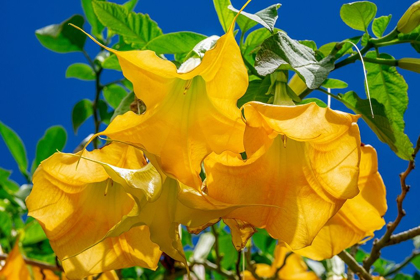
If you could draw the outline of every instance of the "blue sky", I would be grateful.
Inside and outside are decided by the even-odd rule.
[[[36,144],[49,126],[61,124],[67,129],[68,139],[65,151],[70,153],[93,129],[93,122],[90,118],[79,130],[78,135],[73,134],[71,122],[71,111],[75,103],[83,98],[94,99],[94,83],[65,78],[66,68],[73,63],[86,61],[81,53],[60,54],[52,52],[42,47],[35,37],[35,30],[50,24],[59,23],[75,14],[83,14],[80,1],[61,1],[45,0],[43,1],[4,1],[0,19],[2,30],[2,66],[0,120],[15,130],[26,145],[29,161],[34,158]],[[290,37],[299,40],[315,40],[318,46],[334,41],[338,41],[361,34],[345,25],[339,17],[340,6],[347,1],[330,0],[326,1],[300,1],[284,0],[279,11],[279,17],[276,27],[285,30]],[[135,11],[149,14],[159,25],[164,33],[187,30],[209,35],[222,35],[223,31],[220,25],[211,0],[150,1],[140,0]],[[386,185],[389,209],[385,219],[389,221],[396,216],[396,196],[400,191],[398,174],[406,169],[407,163],[400,159],[384,144],[380,142],[363,121],[359,120],[363,143],[374,145],[379,155],[379,169]],[[406,132],[412,141],[416,140],[420,133],[419,125],[420,115],[418,107],[420,100],[420,75],[399,69],[408,83],[410,104],[405,115],[406,123]],[[417,200],[420,195],[420,173],[417,169],[410,176],[407,182],[413,186],[405,202],[407,214],[397,231],[401,231],[420,224],[420,213]],[[364,96],[362,64],[358,61],[352,65],[333,72],[331,77],[344,80],[350,85],[349,89],[356,91],[360,96]],[[413,1],[404,0],[388,1],[374,1],[378,6],[377,16],[393,14],[388,32],[394,27],[400,17]],[[24,183],[23,178],[18,174],[17,167],[2,141],[0,139],[0,167],[14,171],[12,178],[19,183]],[[411,253],[412,243],[408,243],[384,250],[384,256],[399,262]],[[420,57],[410,46],[401,45],[381,49],[381,51],[395,54],[396,58],[409,57]],[[253,0],[245,11],[254,12],[277,2],[269,0]],[[109,70],[104,76],[103,83],[120,78],[120,73]],[[87,41],[86,45],[89,53],[94,56],[99,49],[93,42]],[[332,101],[332,109],[346,110],[343,106]],[[233,5],[239,9],[244,1],[232,0]],[[312,96],[322,96],[317,93]]]

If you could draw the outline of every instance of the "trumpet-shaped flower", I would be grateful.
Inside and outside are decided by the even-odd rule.
[[[311,246],[295,251],[296,253],[316,260],[320,260],[330,258],[345,249],[357,243],[362,242],[363,239],[373,237],[373,232],[382,228],[385,222],[382,217],[385,213],[387,208],[385,192],[385,187],[378,171],[376,151],[370,146],[362,146],[361,151],[362,151],[360,164],[359,185],[360,193],[355,197],[346,201],[341,209],[321,230],[314,240]]]
[[[89,275],[108,270],[134,266],[139,266],[156,269],[161,253],[158,246],[150,240],[149,228],[145,226],[136,227],[119,236],[102,240],[108,231],[112,228],[136,206],[135,200],[125,191],[125,187],[131,189],[133,193],[156,192],[154,196],[159,196],[161,184],[160,175],[152,165],[147,163],[142,152],[130,146],[118,144],[113,144],[85,154],[87,158],[99,161],[105,161],[115,166],[114,170],[124,170],[129,167],[133,172],[121,172],[119,177],[114,174],[109,175],[103,167],[91,161],[82,160],[76,170],[78,157],[73,155],[57,153],[41,163],[33,178],[34,187],[26,201],[30,215],[39,221],[49,239],[51,245],[57,255],[62,261],[63,267],[69,279],[79,279]],[[129,182],[136,182],[134,186]]]
[[[245,126],[242,120],[240,111],[236,105],[237,101],[246,91],[248,84],[248,75],[233,33],[233,22],[230,30],[218,40],[214,48],[205,53],[200,64],[189,72],[179,73],[175,65],[168,60],[164,60],[151,51],[118,51],[104,47],[118,57],[124,76],[133,83],[134,91],[137,97],[145,103],[147,109],[143,115],[137,115],[132,112],[116,117],[106,130],[100,133],[113,139],[132,143],[157,156],[163,170],[186,185],[193,186],[201,186],[201,180],[199,174],[201,170],[201,163],[206,156],[212,152],[219,154],[226,150],[239,153],[244,151],[242,138]]]
[[[312,271],[308,271],[308,268],[303,259],[298,255],[293,253],[285,247],[277,245],[275,251],[275,259],[271,266],[264,264],[256,264],[256,269],[255,273],[260,277],[273,277],[277,273],[277,279],[284,280],[319,280],[318,276]],[[245,271],[244,276],[244,280],[254,280],[252,273],[248,271]],[[288,254],[292,254],[289,257]]]
[[[299,106],[279,106],[252,102],[243,106],[247,125],[244,138],[248,158],[245,162],[232,153],[226,152],[220,155],[213,154],[206,158],[205,165],[207,180],[208,196],[226,203],[235,204],[259,204],[274,205],[278,208],[260,207],[236,209],[225,217],[238,219],[260,228],[264,228],[275,238],[284,241],[294,249],[299,249],[309,245],[323,226],[340,208],[346,200],[358,194],[357,182],[360,156],[360,139],[356,116],[319,107],[315,103]]]

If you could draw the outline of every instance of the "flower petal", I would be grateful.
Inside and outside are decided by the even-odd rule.
[[[259,137],[244,140],[247,148],[250,142],[260,146],[250,148],[254,151],[260,150],[261,143],[268,151],[255,153],[244,162],[232,154],[226,153],[219,155],[212,154],[205,159],[205,167],[207,175],[208,196],[226,203],[235,204],[262,204],[275,205],[279,208],[259,207],[241,208],[230,213],[224,218],[236,218],[249,223],[256,227],[266,228],[273,237],[284,241],[296,250],[309,245],[322,227],[339,209],[347,198],[355,196],[358,192],[357,182],[360,148],[360,141],[357,125],[353,123],[354,116],[320,108],[314,104],[292,107],[273,106],[254,103],[244,105],[247,124],[246,131],[253,130],[255,134],[264,133],[264,137]],[[266,141],[254,141],[265,137]]]
[[[376,151],[370,146],[363,146],[360,167],[359,184],[360,194],[346,202],[340,210],[321,230],[314,240],[311,246],[295,251],[299,254],[316,260],[320,260],[330,258],[345,249],[360,242],[364,239],[373,237],[373,232],[382,228],[385,222],[382,217],[385,213],[387,209],[385,191],[385,187],[377,168],[377,160]]]
[[[1,268],[0,273],[0,279],[12,279],[31,280],[30,274],[19,248],[19,240],[16,240],[14,246],[12,250],[7,257],[5,261],[5,265]]]
[[[57,153],[41,163],[33,177],[34,187],[26,202],[29,210],[29,214],[38,220],[46,233],[55,252],[60,259],[68,258],[63,263],[68,277],[74,278],[81,277],[107,270],[136,265],[154,269],[159,259],[160,253],[158,246],[150,241],[147,228],[131,232],[123,236],[101,242],[92,248],[85,250],[97,242],[135,206],[135,202],[124,190],[123,186],[117,183],[111,185],[109,176],[101,165],[85,160],[81,160],[77,170],[76,165],[79,157],[72,155]],[[147,164],[141,151],[126,145],[112,144],[84,155],[88,158],[98,161],[105,161],[120,167],[139,169]],[[141,241],[135,242],[128,246],[127,241],[136,240],[134,236],[139,234],[144,237]],[[107,253],[105,257],[94,254],[98,252]],[[83,251],[79,256],[74,256]]]

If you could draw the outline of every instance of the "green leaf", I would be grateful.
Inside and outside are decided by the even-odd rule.
[[[408,86],[403,77],[398,72],[395,66],[382,65],[366,62],[367,77],[370,91],[371,97],[376,99],[380,103],[384,105],[386,112],[394,131],[404,132],[405,123],[404,120],[404,114],[408,105],[408,93],[407,95]],[[395,151],[402,159],[411,160],[412,150],[411,145],[408,146],[398,147]],[[373,58],[377,58],[376,51],[371,51],[366,54],[366,57]],[[393,57],[387,54],[381,53],[378,58],[384,59],[393,59]],[[404,137],[408,138],[403,142],[406,143],[410,141],[407,136]]]
[[[113,54],[110,55],[110,56],[105,59],[102,63],[102,67],[106,69],[116,70],[118,71],[122,71],[121,67],[118,60],[117,56]]]
[[[120,86],[116,84],[112,84],[103,88],[103,94],[105,99],[109,105],[113,108],[117,108],[121,102],[127,94],[126,90]]]
[[[336,52],[335,57],[336,60],[347,54],[350,54],[354,51],[352,50],[353,46],[351,43],[345,42],[341,47],[341,49]],[[338,42],[332,42],[326,44],[322,46],[318,49],[322,54],[325,57],[329,55],[334,49],[337,46]],[[350,41],[356,44],[359,42],[362,36],[355,36],[357,37],[350,38],[344,41]]]
[[[395,275],[393,279],[392,277],[392,280],[413,280],[413,279],[410,275],[402,274],[404,273],[399,273]]]
[[[361,2],[356,2],[345,4],[341,7],[340,12],[341,19],[350,27],[354,29],[366,32],[369,25],[375,16],[377,11],[377,7],[374,3],[367,1],[359,1]]]
[[[131,104],[134,102],[135,95],[134,92],[131,92],[123,98],[119,105],[115,110],[111,118],[111,122],[116,116],[121,115],[129,111],[130,111]]]
[[[223,255],[221,262],[222,267],[227,270],[233,267],[237,259],[237,252],[232,242],[232,238],[230,234],[228,234],[223,230],[219,237],[218,242],[219,240],[219,246],[220,254]]]
[[[278,10],[282,4],[275,4],[253,14],[248,13],[243,11],[241,13],[237,18],[237,22],[243,34],[250,29],[259,23],[271,32],[274,33],[274,26],[278,18]],[[236,14],[240,11],[234,8],[231,4],[228,8]]]
[[[317,50],[317,46],[315,42],[310,40],[300,40],[299,43],[308,47],[315,51]]]
[[[358,249],[355,256],[355,260],[360,263],[362,263],[364,259],[368,257],[370,255],[363,250],[362,249]]]
[[[193,247],[192,236],[190,232],[184,227],[186,226],[182,226],[182,244],[185,246],[190,246],[191,248]]]
[[[25,147],[20,138],[12,129],[4,124],[0,120],[0,134],[16,162],[21,173],[25,176],[27,176],[28,161],[27,158]]]
[[[53,154],[58,150],[62,150],[64,148],[67,138],[67,134],[65,130],[62,126],[53,126],[48,128],[43,137],[38,141],[36,151],[36,155],[34,160],[32,164],[31,172],[33,173],[38,166],[41,162],[49,157]]]
[[[411,262],[418,270],[420,270],[420,256],[415,257],[412,261],[411,259]]]
[[[258,230],[252,237],[252,239],[256,247],[264,254],[273,255],[275,246],[276,246],[276,240],[269,236],[269,235],[266,230],[262,229],[258,229]]]
[[[127,1],[127,2],[122,5],[130,11],[133,11],[138,2],[138,0],[131,0]]]
[[[148,43],[145,47],[145,49],[152,50],[159,54],[176,54],[187,53],[193,49],[199,42],[207,38],[205,35],[200,34],[192,32],[177,32],[165,34],[155,38]]]
[[[25,245],[34,244],[44,240],[47,239],[47,238],[40,224],[34,219],[30,217],[29,217],[26,223],[24,238],[23,237],[22,244]]]
[[[382,16],[374,19],[372,25],[372,31],[377,38],[382,37],[392,17],[392,15],[387,15],[389,16]]]
[[[327,107],[327,103],[326,105],[322,100],[315,98],[306,98],[301,101],[296,103],[297,105],[300,104],[298,105],[304,104],[308,104],[313,102],[317,104],[318,106],[322,108],[326,108]]]
[[[322,84],[329,74],[334,68],[334,55],[332,54],[320,61],[316,61],[315,53],[312,49],[301,44],[297,41],[292,39],[282,32],[278,32],[269,38],[265,40],[257,54],[255,67],[259,74],[264,76],[272,73],[279,68],[283,70],[294,70],[302,77],[309,89],[313,89],[318,87]]]
[[[1,232],[6,236],[10,236],[11,234],[12,229],[13,225],[12,223],[12,219],[8,213],[6,212],[0,212],[0,232]]]
[[[95,12],[102,24],[112,31],[122,36],[123,36],[125,42],[140,48],[144,47],[148,42],[162,34],[162,32],[155,21],[151,20],[149,16],[144,14],[131,12],[125,7],[114,3],[93,1],[93,7]]]
[[[100,99],[99,101],[98,99],[98,106],[99,114],[101,121],[102,122],[107,125],[109,125],[110,122],[114,112],[112,111],[108,112],[108,105],[105,101]]]
[[[96,79],[96,77],[95,73],[89,65],[82,63],[74,63],[68,67],[65,74],[66,78],[74,78],[87,81],[91,81]]]
[[[374,131],[378,138],[383,142],[389,145],[392,150],[400,157],[407,160],[411,159],[411,155],[413,150],[412,145],[409,139],[393,120],[392,111],[386,108],[383,104],[378,102],[373,96],[371,100],[373,109],[375,115],[373,119],[372,117],[369,102],[367,99],[360,99],[355,92],[351,91],[343,95],[339,95],[340,100],[345,104],[345,106],[352,110],[356,113],[361,115],[370,128]]]
[[[411,32],[407,34],[400,33],[397,38],[401,41],[412,41],[411,45],[419,54],[420,52],[420,25],[417,27]]]
[[[93,114],[93,110],[92,103],[91,101],[87,99],[83,99],[78,102],[73,108],[72,113],[72,117],[73,129],[76,135],[79,127]]]
[[[264,41],[272,35],[266,28],[261,28],[251,32],[247,37],[244,44],[243,43],[244,54],[248,54],[256,48],[260,46]]]
[[[7,170],[0,168],[0,184],[3,188],[4,189],[11,194],[19,190],[19,186],[13,181],[10,180],[9,177],[11,174],[11,172]]]
[[[328,78],[330,79],[326,79],[323,83],[322,86],[326,88],[335,89],[343,89],[348,87],[348,84],[346,82],[336,79]]]
[[[214,5],[220,22],[223,29],[225,33],[229,30],[230,26],[234,20],[235,14],[230,10],[228,8],[231,4],[231,0],[213,0]]]
[[[93,9],[92,0],[81,0],[83,9],[86,17],[88,21],[92,28],[91,30],[92,34],[96,37],[102,38],[101,34],[104,28],[102,24],[98,19]],[[103,0],[96,0],[99,1],[105,1]]]
[[[380,258],[376,260],[373,265],[373,270],[381,275],[384,275],[392,269],[395,265],[395,263],[391,261],[386,260],[382,258]]]
[[[265,103],[267,103],[272,95],[267,94],[271,84],[271,80],[269,76],[268,76],[261,80],[254,80],[250,82],[247,90],[245,94],[238,100],[237,105],[240,109],[245,103],[252,101],[257,101]]]
[[[86,35],[81,32],[68,24],[71,23],[83,29],[84,19],[81,15],[74,15],[69,19],[59,24],[50,25],[40,29],[36,30],[35,34],[37,38],[43,46],[53,51],[61,53],[65,53],[78,51],[82,51],[86,40]]]

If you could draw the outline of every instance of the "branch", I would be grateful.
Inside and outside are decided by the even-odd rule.
[[[418,256],[420,255],[420,251],[418,250],[414,250],[410,256],[405,259],[402,263],[396,266],[391,270],[382,276],[386,277],[390,275],[394,274],[399,271],[404,267],[407,265],[414,259]]]
[[[216,263],[217,267],[221,267],[221,263],[222,257],[220,254],[219,245],[219,234],[216,229],[214,223],[211,227],[212,232],[215,237],[214,250],[215,248],[216,258]]]
[[[348,252],[344,251],[343,251],[338,254],[338,255],[347,265],[354,273],[358,274],[361,279],[368,280],[372,280],[371,276],[370,275],[362,266],[358,264],[354,258]]]
[[[42,269],[44,269],[54,271],[63,271],[63,269],[59,266],[57,266],[42,262],[26,258],[27,257],[23,257],[24,260],[27,265],[36,266]],[[6,254],[0,254],[0,260],[7,260],[5,259],[9,256]]]
[[[380,257],[380,250],[385,247],[391,245],[390,242],[395,236],[392,236],[393,233],[406,213],[403,208],[403,202],[410,187],[406,183],[406,179],[415,166],[414,161],[417,154],[420,148],[420,138],[419,136],[412,156],[412,160],[410,160],[407,168],[404,172],[400,174],[401,194],[397,198],[397,203],[398,213],[397,217],[394,222],[387,223],[387,229],[384,235],[379,239],[375,239],[370,254],[370,256],[363,261],[365,270],[369,271],[374,262]],[[395,243],[398,239],[394,240]],[[402,242],[403,240],[399,241]]]
[[[415,237],[420,235],[420,226],[408,230],[391,236],[391,237],[388,243],[388,245],[392,245],[400,243],[405,241],[410,240]]]

